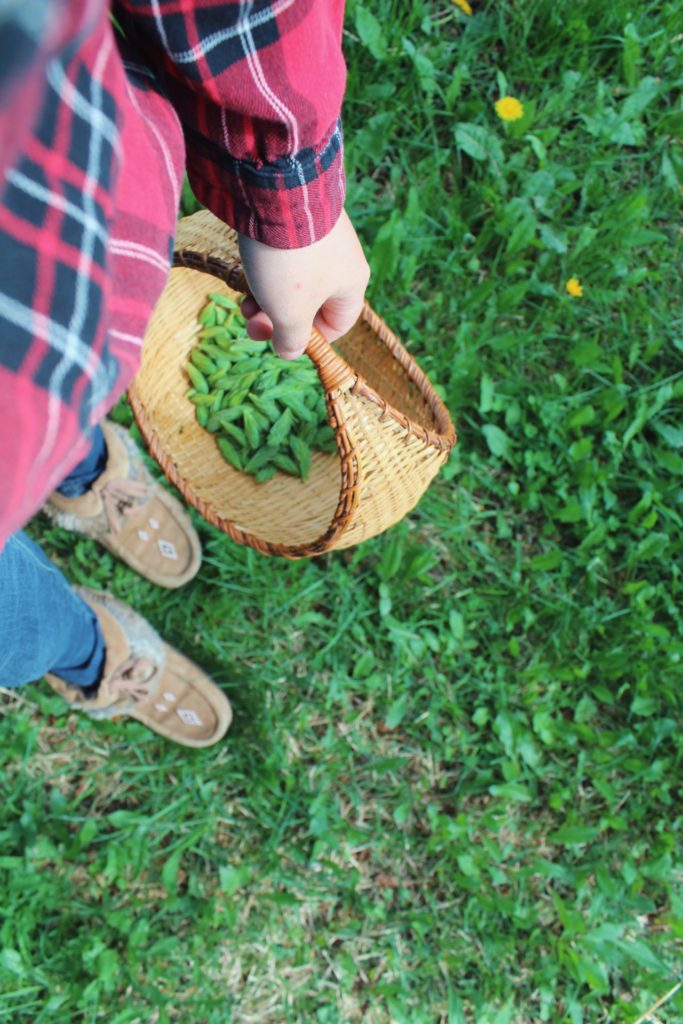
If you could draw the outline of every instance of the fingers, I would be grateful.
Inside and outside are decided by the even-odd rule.
[[[313,318],[307,318],[299,324],[285,324],[281,322],[273,322],[251,296],[242,302],[241,309],[247,323],[247,331],[250,338],[257,341],[271,341],[274,349],[283,359],[294,359],[299,357],[306,349],[310,340],[311,330],[310,323],[312,319],[314,325],[327,341],[333,342],[348,332],[356,322],[362,310],[363,303],[362,296],[329,299]]]
[[[257,310],[257,312],[246,320],[247,332],[250,338],[255,341],[267,341],[272,339],[274,330],[272,322],[265,312],[261,310]]]
[[[241,312],[246,321],[247,333],[252,340],[259,341],[267,341],[271,339],[273,332],[273,325],[271,320],[268,316],[261,308],[253,296],[249,295],[244,298],[241,304]]]
[[[290,325],[274,325],[273,334],[271,339],[273,347],[279,356],[286,360],[296,359],[305,352],[310,340],[311,332],[310,319],[302,323]]]
[[[242,300],[241,307],[241,311],[246,320],[248,320],[260,311],[260,307],[253,295],[248,295]]]
[[[363,306],[363,292],[356,295],[330,299],[324,303],[314,317],[309,316],[299,324],[286,325],[275,322],[271,341],[276,351],[282,358],[289,359],[297,358],[306,350],[311,336],[311,322],[328,342],[334,342],[348,332],[353,327],[361,313]]]
[[[333,298],[326,301],[314,318],[314,325],[329,342],[333,342],[344,335],[353,327],[361,313],[363,306],[363,291],[339,298]]]
[[[242,301],[241,310],[246,319],[247,333],[252,340],[261,341],[271,341],[275,351],[284,359],[295,359],[304,352],[310,339],[310,328],[305,321],[299,325],[278,323],[274,324],[270,317],[261,309],[256,301],[251,295]]]

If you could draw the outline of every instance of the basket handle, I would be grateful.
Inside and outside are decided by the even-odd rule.
[[[347,390],[355,384],[358,378],[352,369],[315,327],[313,327],[311,337],[305,353],[316,366],[322,384],[326,391]],[[234,290],[246,294],[250,294],[249,286],[240,261],[228,260],[208,254],[189,249],[181,249],[174,252],[173,265],[201,271],[212,275],[225,283]]]

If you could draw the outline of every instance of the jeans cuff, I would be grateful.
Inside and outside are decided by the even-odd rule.
[[[102,473],[106,467],[108,455],[104,435],[101,428],[97,426],[94,431],[92,444],[89,452],[71,471],[67,477],[56,490],[66,498],[78,498],[85,494]]]

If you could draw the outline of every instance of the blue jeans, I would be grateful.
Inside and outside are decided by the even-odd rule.
[[[105,651],[103,636],[97,618],[88,606],[73,590],[58,568],[48,560],[39,547],[21,531],[9,538],[0,554],[0,685],[11,688],[41,678],[47,671],[84,688],[89,695],[95,694],[104,667]],[[74,469],[58,490],[69,498],[84,494],[105,468],[107,456],[103,433],[98,426],[89,453]]]

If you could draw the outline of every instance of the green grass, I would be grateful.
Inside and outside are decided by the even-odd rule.
[[[93,724],[65,710],[43,684],[5,697],[0,724],[2,758],[0,1020],[20,1024],[168,1024],[498,1024],[634,1022],[681,978],[683,921],[681,845],[681,547],[683,343],[680,302],[681,250],[683,12],[672,2],[480,3],[469,20],[451,3],[348,2],[345,47],[350,70],[345,115],[350,210],[374,267],[369,297],[440,386],[460,432],[457,451],[414,513],[387,534],[348,552],[297,563],[264,559],[198,522],[206,552],[201,574],[181,595],[159,592],[92,545],[36,520],[31,530],[71,579],[109,589],[141,610],[168,639],[211,671],[233,701],[236,721],[225,743],[208,751],[182,751],[133,724]],[[492,105],[505,92],[525,103],[524,121],[504,126]],[[683,988],[647,1020],[670,1024],[683,1019]],[[572,300],[563,287],[571,275],[582,279],[585,297]]]

